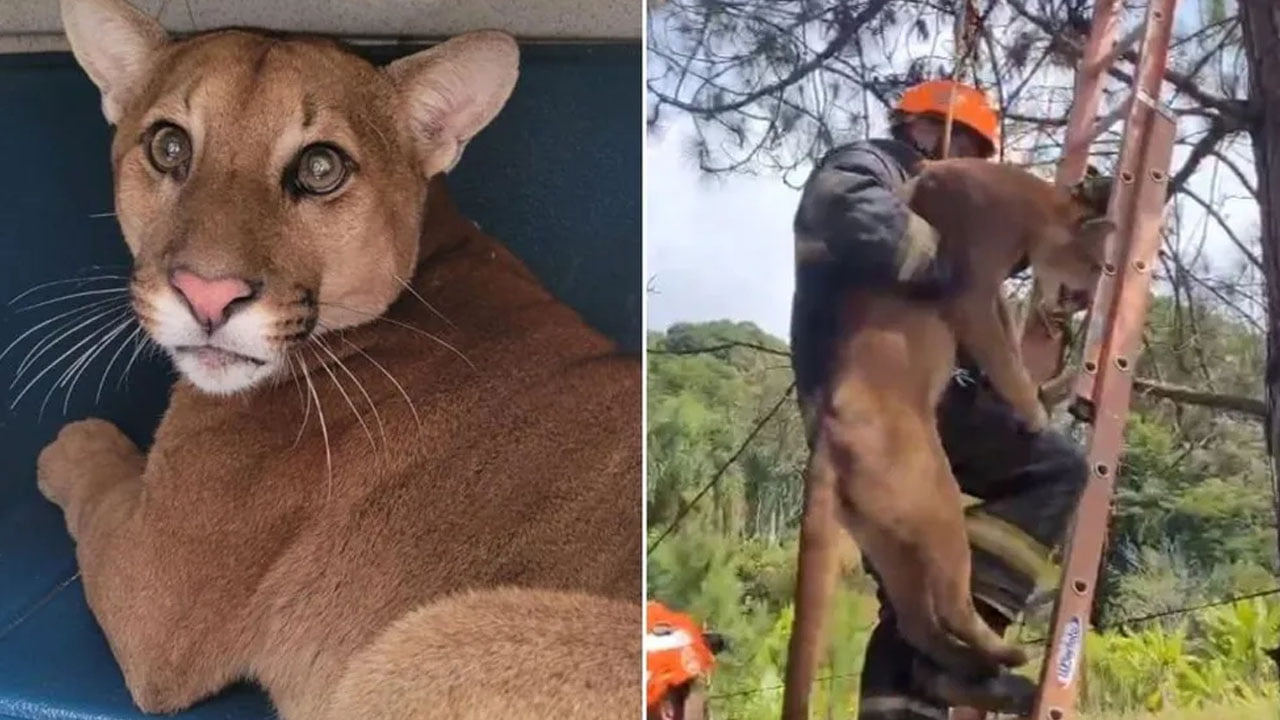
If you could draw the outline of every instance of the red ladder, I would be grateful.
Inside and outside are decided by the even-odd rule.
[[[1118,43],[1116,36],[1122,10],[1122,0],[1096,0],[1090,33],[1077,72],[1074,101],[1068,120],[1063,158],[1056,174],[1056,183],[1069,187],[1083,178],[1092,141],[1124,114],[1123,142],[1107,213],[1118,227],[1108,245],[1107,260],[1088,316],[1082,368],[1076,385],[1072,413],[1091,422],[1087,455],[1091,474],[1080,500],[1065,546],[1063,570],[1033,716],[1033,720],[1068,720],[1076,716],[1082,654],[1110,517],[1114,483],[1131,396],[1132,378],[1149,300],[1152,267],[1159,245],[1176,124],[1171,112],[1160,101],[1177,0],[1149,0],[1144,25]],[[1063,334],[1044,325],[1030,312],[1023,344],[1024,358],[1033,376],[1042,382],[1056,375],[1062,366]],[[1118,58],[1140,37],[1141,43],[1129,99],[1105,118],[1096,119],[1106,74]]]

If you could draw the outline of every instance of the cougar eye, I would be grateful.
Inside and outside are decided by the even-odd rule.
[[[342,185],[348,174],[348,165],[345,158],[340,151],[329,145],[317,144],[305,148],[299,156],[296,166],[294,182],[300,191],[315,195],[323,195],[333,192]]]
[[[180,179],[184,176],[191,157],[191,141],[187,133],[175,125],[161,122],[152,129],[148,143],[148,157],[153,167],[161,173],[175,175]]]

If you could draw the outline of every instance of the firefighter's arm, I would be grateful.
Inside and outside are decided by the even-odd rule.
[[[872,147],[855,146],[829,156],[809,179],[803,194],[799,216],[805,218],[801,252],[819,260],[822,253],[853,269],[864,269],[873,263],[902,280],[912,279],[936,252],[938,233],[926,221],[910,211],[897,192],[903,174],[893,161]]]

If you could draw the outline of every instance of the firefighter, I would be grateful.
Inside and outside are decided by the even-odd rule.
[[[702,720],[706,715],[706,699],[701,687],[703,681],[715,664],[715,655],[723,651],[726,646],[724,639],[716,633],[706,632],[688,615],[672,611],[660,602],[650,601],[646,608],[646,634],[644,639],[646,688],[646,720]]]
[[[992,158],[998,146],[998,115],[978,89],[940,79],[908,88],[891,115],[891,137],[857,142],[833,150],[821,159],[806,182],[795,220],[796,280],[791,327],[792,358],[800,404],[812,447],[814,420],[831,355],[839,299],[846,289],[876,287],[921,298],[937,297],[950,280],[948,268],[934,256],[939,231],[910,211],[894,193],[924,159],[940,158],[948,105],[955,99],[948,157]],[[1087,466],[1079,447],[1057,431],[1029,434],[1011,409],[961,351],[957,358],[957,370],[938,407],[940,437],[961,490],[981,501],[966,512],[971,530],[980,523],[987,532],[972,532],[972,591],[980,614],[1000,633],[1023,611],[1041,579],[1054,577],[1050,552],[1060,541],[1087,478]],[[881,593],[881,614],[866,651],[860,694],[860,720],[947,720],[949,701],[932,693],[940,671],[899,636],[892,612]],[[1010,710],[1028,700],[1000,695],[1010,685],[995,683],[978,691],[987,691],[991,710]]]

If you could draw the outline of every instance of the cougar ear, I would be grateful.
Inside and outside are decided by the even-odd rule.
[[[451,170],[459,160],[467,142],[493,119],[509,98],[518,76],[519,52],[515,40],[506,34],[494,31],[480,31],[459,36],[439,45],[393,62],[384,70],[401,95],[401,106],[426,177]]]
[[[109,123],[116,124],[130,101],[142,87],[157,53],[169,40],[168,35],[157,21],[122,0],[61,0],[61,13],[64,29],[75,58],[101,92],[103,113]]]
[[[1083,221],[1079,224],[1076,235],[1077,242],[1086,250],[1090,257],[1100,260],[1105,259],[1106,241],[1116,229],[1116,225],[1110,218],[1102,217]]]

